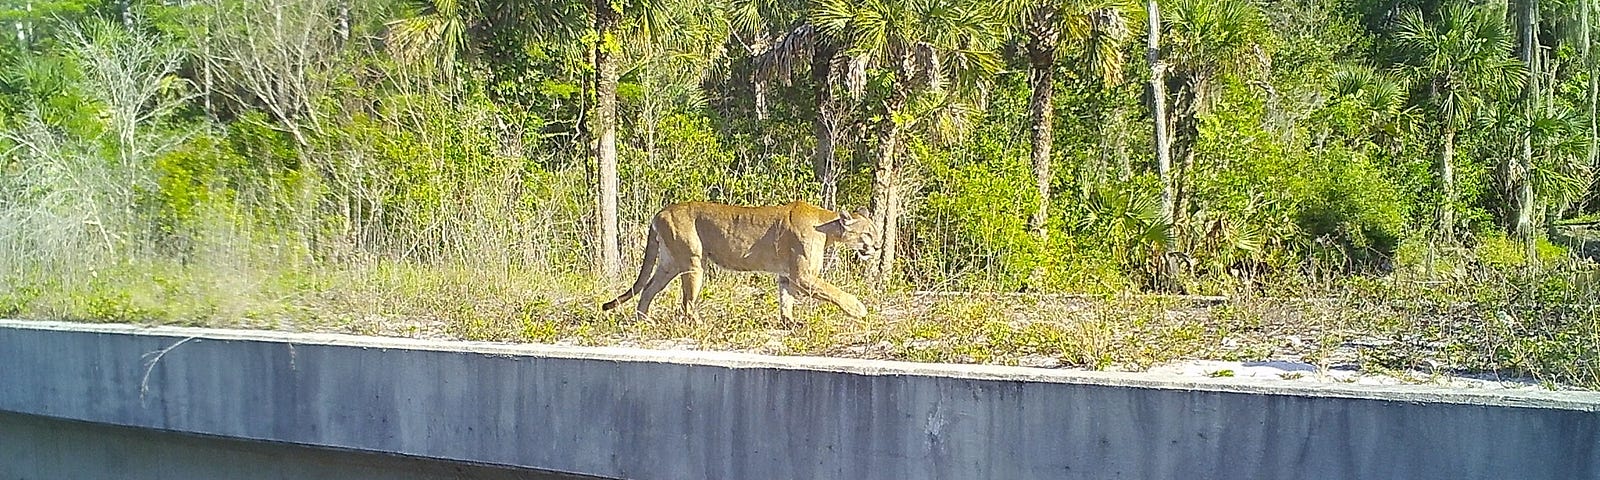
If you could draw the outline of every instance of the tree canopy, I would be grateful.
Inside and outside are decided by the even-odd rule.
[[[1594,159],[1596,61],[1591,50],[1593,0],[1508,5],[1476,1],[1163,0],[1153,43],[1142,39],[1146,5],[1128,1],[998,2],[952,0],[782,1],[205,0],[8,2],[0,11],[9,35],[0,43],[1,247],[12,253],[11,273],[33,266],[162,257],[181,262],[235,251],[310,265],[374,260],[487,265],[582,273],[638,253],[648,215],[669,202],[697,200],[766,205],[796,200],[847,207],[870,206],[894,247],[874,271],[887,281],[916,288],[1053,291],[1151,290],[1217,292],[1241,287],[1245,270],[1294,278],[1316,268],[1344,276],[1436,270],[1435,259],[1520,237],[1534,247],[1513,263],[1535,263],[1557,227],[1600,215]],[[1157,166],[1157,123],[1171,133],[1172,170]],[[1166,114],[1152,114],[1154,84],[1161,85]],[[1532,28],[1531,46],[1517,44],[1520,27]],[[1545,21],[1517,21],[1524,5]]]

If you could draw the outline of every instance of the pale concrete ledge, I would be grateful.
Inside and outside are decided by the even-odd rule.
[[[717,353],[431,341],[322,334],[0,320],[0,411],[106,424],[619,478],[657,479],[900,478],[1407,478],[1419,479],[1600,478],[1600,393],[1453,389],[1416,386],[1361,386],[1234,379],[1200,379],[1128,374]]]

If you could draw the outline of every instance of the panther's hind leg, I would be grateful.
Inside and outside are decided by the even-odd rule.
[[[693,321],[699,321],[699,316],[697,310],[699,296],[704,276],[702,261],[698,258],[694,258],[689,261],[689,266],[680,276],[682,292],[682,313]]]
[[[657,265],[649,282],[639,295],[639,301],[636,311],[638,319],[642,321],[648,318],[648,312],[651,304],[657,295],[673,280],[682,274],[682,270],[676,269],[666,263],[662,263]]]

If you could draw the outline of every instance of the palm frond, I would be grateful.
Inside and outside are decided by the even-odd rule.
[[[647,41],[655,39],[670,31],[675,24],[670,7],[664,3],[664,0],[629,0],[623,8],[632,20],[634,30],[638,33],[638,37]]]
[[[809,59],[818,39],[816,27],[810,24],[802,24],[784,35],[768,49],[755,55],[752,61],[755,81],[767,82],[776,79],[787,83],[791,78],[796,61]]]
[[[1334,71],[1330,78],[1332,87],[1330,93],[1339,97],[1356,97],[1369,90],[1375,82],[1376,73],[1370,66],[1362,65],[1348,65]]]
[[[411,3],[417,14],[413,16],[388,22],[385,46],[391,57],[403,64],[448,72],[453,69],[456,59],[465,49],[467,28],[460,2],[456,0],[418,0]]]

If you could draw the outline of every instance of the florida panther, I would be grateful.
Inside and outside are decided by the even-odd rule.
[[[705,260],[730,270],[774,273],[778,276],[780,316],[784,321],[791,321],[794,301],[797,296],[817,297],[835,304],[847,314],[857,318],[867,315],[866,306],[855,296],[841,290],[818,276],[827,246],[841,243],[851,247],[861,259],[871,258],[878,254],[877,232],[868,214],[860,210],[854,213],[836,212],[798,201],[780,206],[745,207],[706,202],[688,202],[667,206],[656,215],[650,225],[644,255],[636,281],[627,291],[601,307],[610,310],[637,294],[639,299],[636,311],[640,319],[645,317],[654,298],[674,279],[681,279],[683,313],[697,319],[695,307],[702,281]]]

